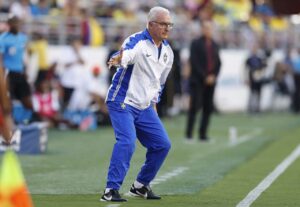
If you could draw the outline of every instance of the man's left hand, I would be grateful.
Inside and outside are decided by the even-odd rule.
[[[205,81],[207,85],[213,85],[215,82],[215,75],[210,74],[210,76],[209,74],[206,78],[206,81]]]

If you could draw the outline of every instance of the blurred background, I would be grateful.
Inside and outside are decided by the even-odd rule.
[[[214,99],[214,112],[219,113],[246,112],[257,114],[265,112],[290,111],[296,114],[300,109],[299,77],[300,71],[300,16],[295,5],[288,8],[289,4],[280,5],[280,1],[258,0],[167,0],[161,1],[147,0],[131,0],[130,2],[118,0],[93,0],[89,1],[81,0],[0,0],[0,33],[8,30],[6,20],[9,13],[16,15],[22,20],[21,31],[28,35],[30,40],[30,52],[26,58],[27,75],[33,92],[45,93],[56,91],[58,106],[54,109],[65,118],[75,122],[75,126],[67,124],[61,120],[53,125],[63,128],[80,127],[83,119],[74,118],[73,113],[80,111],[84,114],[93,114],[93,126],[89,120],[84,122],[82,128],[86,125],[92,128],[101,125],[109,125],[109,121],[104,103],[105,96],[114,71],[108,71],[106,63],[110,54],[119,49],[121,43],[129,35],[145,28],[149,8],[159,4],[171,10],[175,25],[169,38],[175,53],[175,60],[173,69],[169,77],[163,98],[159,106],[159,116],[171,117],[187,111],[189,106],[189,96],[188,83],[190,74],[189,51],[191,41],[202,33],[199,21],[207,19],[213,20],[214,26],[214,37],[220,46],[222,65]],[[257,56],[263,63],[260,69],[260,77],[263,82],[260,95],[254,98],[249,89],[249,65],[246,60],[253,55],[254,49]],[[70,56],[70,50],[77,51],[80,63],[73,67],[73,75],[70,75],[69,63],[75,58]],[[37,81],[39,70],[44,67],[49,71],[45,84]],[[71,81],[73,89],[72,96],[66,99],[65,94],[62,89],[69,86]],[[19,108],[17,122],[27,122],[28,118],[20,116]],[[257,106],[253,111],[253,99]],[[15,104],[15,109],[21,106]]]

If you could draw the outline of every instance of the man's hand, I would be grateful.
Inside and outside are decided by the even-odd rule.
[[[124,49],[122,47],[120,50],[120,53],[117,55],[110,58],[108,62],[107,62],[109,70],[112,66],[119,66],[121,64],[122,56],[123,58],[123,53]]]
[[[215,75],[211,74],[207,76],[205,81],[207,85],[213,85],[215,82]]]

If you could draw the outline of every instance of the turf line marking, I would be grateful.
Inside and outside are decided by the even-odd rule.
[[[151,185],[156,185],[162,183],[160,182],[164,182],[172,178],[173,177],[177,176],[187,170],[189,169],[186,167],[179,167],[174,170],[170,172],[166,173],[161,176],[158,177],[151,182]]]
[[[282,162],[263,180],[250,192],[249,193],[243,200],[236,205],[236,207],[249,207],[261,194],[263,192],[283,173],[300,155],[300,143],[295,150]]]
[[[118,207],[122,205],[120,204],[110,204],[105,207]]]
[[[232,141],[228,144],[232,147],[238,145],[254,138],[258,135],[262,133],[263,129],[261,128],[255,128],[252,132],[245,134],[239,137],[236,137],[238,138],[234,141]]]

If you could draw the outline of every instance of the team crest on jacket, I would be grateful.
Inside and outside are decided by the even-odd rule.
[[[165,53],[163,57],[164,62],[166,63],[167,61],[167,54]]]
[[[121,108],[124,109],[126,108],[126,105],[123,103],[121,103]]]

